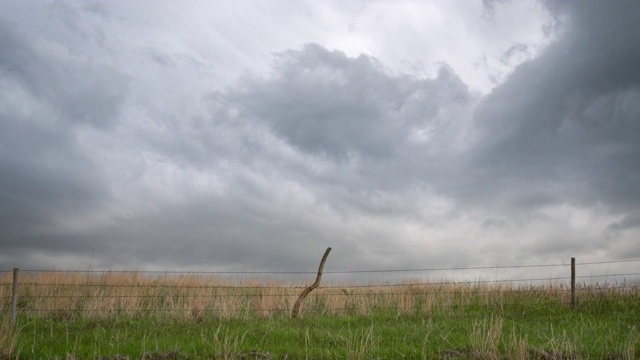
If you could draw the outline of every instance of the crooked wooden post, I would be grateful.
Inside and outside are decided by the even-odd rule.
[[[316,279],[314,283],[306,288],[300,295],[295,304],[292,313],[292,317],[295,318],[299,315],[302,303],[307,295],[313,290],[319,286],[321,279],[324,265],[327,258],[332,247],[328,247],[324,254],[320,263]]]

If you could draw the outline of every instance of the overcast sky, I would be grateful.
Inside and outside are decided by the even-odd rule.
[[[324,270],[389,269],[567,263],[573,255],[580,261],[603,261],[640,257],[640,1],[284,1],[8,1],[0,3],[0,268],[62,269],[249,270],[313,271],[327,246],[334,248]]]

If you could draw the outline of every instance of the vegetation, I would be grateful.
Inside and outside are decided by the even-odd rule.
[[[570,305],[570,293],[564,284],[518,285],[506,283],[459,283],[441,282],[380,285],[342,285],[330,284],[311,293],[305,302],[302,318],[292,319],[289,312],[304,285],[279,282],[214,278],[209,276],[144,276],[138,273],[51,273],[21,275],[18,322],[12,326],[9,322],[10,278],[1,279],[0,296],[4,301],[0,330],[0,359],[429,359],[438,358],[461,359],[636,359],[640,357],[640,291],[639,287],[620,284],[580,286],[578,290],[578,307],[574,311]]]

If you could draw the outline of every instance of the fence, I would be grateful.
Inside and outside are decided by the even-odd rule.
[[[447,273],[493,270],[506,274],[516,269],[539,272],[551,268],[560,268],[567,276],[508,277],[494,280],[406,280],[395,282],[351,282],[337,283],[329,281],[312,293],[306,285],[312,272],[190,272],[26,270],[0,271],[0,296],[3,314],[10,313],[13,323],[19,314],[26,316],[79,317],[108,317],[126,315],[157,316],[161,314],[171,314],[198,320],[209,314],[222,317],[290,315],[301,292],[310,294],[303,311],[324,314],[356,314],[365,315],[380,311],[392,311],[400,313],[445,314],[469,311],[482,307],[501,309],[518,307],[532,311],[549,307],[584,308],[596,308],[604,302],[608,304],[630,300],[637,304],[640,297],[640,272],[628,269],[640,263],[639,259],[576,263],[573,257],[568,264],[510,265],[473,267],[406,269],[325,271],[326,276],[357,274],[373,275],[406,273],[418,274]],[[271,278],[280,275],[306,276],[306,280],[299,280],[289,283]],[[625,267],[626,271],[597,273],[597,268],[612,265]],[[315,285],[319,285],[320,270]]]

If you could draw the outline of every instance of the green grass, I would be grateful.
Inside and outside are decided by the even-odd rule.
[[[13,330],[6,328],[2,332],[14,331],[15,343],[12,353],[4,358],[19,359],[155,359],[431,359],[436,358],[471,359],[636,359],[640,354],[640,307],[637,301],[610,304],[590,303],[575,311],[561,305],[541,307],[533,303],[507,308],[472,306],[429,314],[399,314],[395,311],[378,311],[366,316],[352,315],[341,316],[308,314],[299,320],[284,315],[267,317],[220,318],[205,316],[198,321],[181,320],[158,314],[150,316],[131,316],[96,319],[78,317],[66,319],[52,317],[20,318]]]
[[[21,276],[17,324],[9,325],[10,286],[0,287],[0,298],[6,299],[0,310],[0,360],[13,359],[119,360],[128,359],[469,359],[640,359],[640,287],[623,285],[579,285],[577,310],[570,308],[570,293],[564,284],[529,285],[508,283],[479,283],[428,282],[367,286],[330,284],[313,292],[304,303],[303,317],[294,319],[290,316],[291,307],[301,290],[288,284],[250,279],[239,281],[193,276],[145,277],[138,273],[70,274],[54,272]]]

